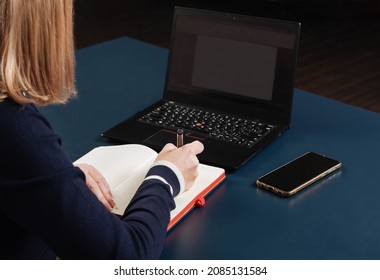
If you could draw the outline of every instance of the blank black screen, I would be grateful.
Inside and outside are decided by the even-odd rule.
[[[288,106],[293,88],[293,79],[295,51],[297,34],[294,24],[283,23],[263,20],[252,17],[248,20],[216,19],[177,15],[175,22],[174,36],[172,42],[166,86],[167,92],[172,95],[167,99],[177,99],[181,102],[185,99],[195,97],[198,104],[202,100],[207,103],[208,99],[220,101],[224,100],[242,104],[263,104],[277,106]]]
[[[209,89],[222,92],[230,93],[267,100],[272,100],[272,95],[275,71],[277,48],[270,46],[266,46],[249,42],[230,40],[219,38],[204,36],[198,36],[196,43],[191,86]]]
[[[322,173],[340,164],[339,161],[314,153],[308,153],[287,164],[262,177],[260,181],[268,185],[288,192],[311,180]]]

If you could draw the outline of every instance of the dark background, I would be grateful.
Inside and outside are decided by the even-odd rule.
[[[302,25],[299,56],[296,75],[295,86],[301,89],[373,111],[380,113],[380,1],[376,0],[262,0],[244,1],[240,0],[228,1],[204,1],[190,0],[164,1],[142,0],[135,1],[123,0],[75,0],[75,26],[76,48],[81,48],[123,36],[127,36],[165,48],[169,46],[174,5],[218,10],[257,16],[300,21]]]

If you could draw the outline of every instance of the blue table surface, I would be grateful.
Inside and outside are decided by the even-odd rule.
[[[291,128],[236,172],[227,174],[225,181],[206,197],[206,206],[195,209],[169,232],[161,258],[166,259],[380,259],[380,114],[371,112],[296,89],[294,96]],[[78,97],[66,105],[42,108],[43,113],[49,118],[58,134],[63,138],[63,146],[73,161],[96,146],[114,144],[100,136],[102,132],[161,98],[165,78],[168,50],[125,37],[76,51]],[[258,177],[307,151],[313,151],[334,157],[343,163],[341,170],[290,198],[282,198],[256,187],[255,182]]]

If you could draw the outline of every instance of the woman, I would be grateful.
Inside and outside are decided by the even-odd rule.
[[[36,106],[64,103],[75,95],[74,74],[74,57],[72,23],[72,0],[1,0],[0,5],[0,184],[0,222],[2,226],[0,233],[0,259],[138,259],[143,258],[154,259],[159,257],[165,238],[170,211],[175,207],[173,197],[191,186],[196,178],[198,162],[196,155],[204,150],[202,144],[197,141],[177,149],[174,145],[169,144],[161,151],[124,215],[121,219],[113,215],[110,211],[114,205],[108,184],[96,169],[87,165],[74,166],[61,148],[61,140],[54,132],[48,121],[43,117]]]

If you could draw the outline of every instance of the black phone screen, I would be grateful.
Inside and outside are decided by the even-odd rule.
[[[313,152],[309,152],[280,167],[258,179],[258,185],[270,187],[283,191],[287,193],[304,185],[312,182],[340,167],[341,163],[336,160]]]

